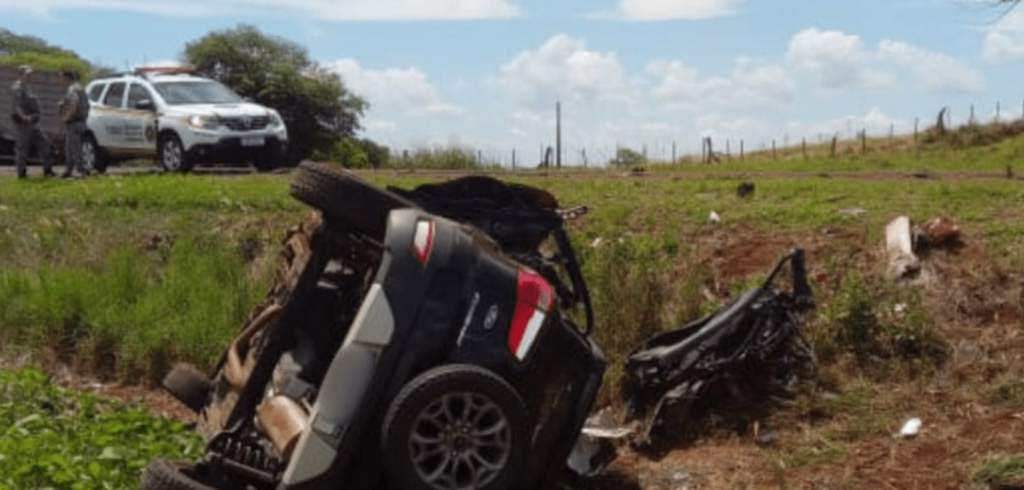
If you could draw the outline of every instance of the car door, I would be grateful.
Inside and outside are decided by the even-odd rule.
[[[91,108],[90,113],[96,112],[98,121],[97,126],[94,130],[98,145],[113,153],[119,152],[124,146],[124,126],[122,118],[126,82],[112,82],[107,89],[100,104]]]
[[[122,114],[124,125],[124,146],[126,150],[136,154],[147,156],[154,155],[156,151],[156,137],[155,126],[156,116],[154,95],[143,83],[133,82],[128,89],[126,105]]]

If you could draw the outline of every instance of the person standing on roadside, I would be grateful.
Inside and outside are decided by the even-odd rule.
[[[15,150],[15,161],[19,179],[27,178],[26,161],[30,147],[34,144],[43,158],[44,174],[49,177],[55,175],[52,168],[53,160],[48,142],[38,126],[41,115],[38,100],[32,92],[30,85],[32,80],[33,70],[30,66],[24,65],[19,68],[19,77],[12,86],[13,100],[11,116],[17,128],[17,138]]]
[[[74,71],[69,69],[61,72],[60,79],[61,85],[67,88],[67,92],[59,104],[59,113],[65,129],[65,156],[66,168],[62,178],[68,179],[72,178],[76,167],[82,176],[89,176],[92,170],[85,166],[82,151],[81,139],[85,129],[85,123],[90,108],[88,99],[82,87],[78,82],[78,74]]]

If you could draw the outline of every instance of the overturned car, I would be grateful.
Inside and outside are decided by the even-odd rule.
[[[553,197],[542,190],[481,177],[470,177],[409,191],[376,189],[332,165],[305,163],[298,167],[291,195],[319,210],[319,221],[289,232],[276,284],[209,374],[188,366],[177,366],[164,380],[165,387],[200,415],[199,428],[207,441],[204,459],[192,463],[156,460],[144,473],[142,489],[317,489],[490,490],[551,488],[562,474],[568,454],[594,402],[606,365],[590,334],[594,319],[587,289],[563,226],[565,214]]]

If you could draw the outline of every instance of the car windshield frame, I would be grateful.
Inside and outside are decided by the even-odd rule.
[[[187,81],[178,80],[174,81],[152,82],[153,88],[167,105],[212,104],[227,104],[242,103],[244,99],[228,87],[214,80],[193,80]]]

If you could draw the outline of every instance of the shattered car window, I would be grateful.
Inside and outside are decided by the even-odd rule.
[[[173,105],[194,104],[213,104],[236,103],[242,102],[244,100],[229,88],[215,81],[189,82],[179,81],[175,82],[162,82],[154,83],[153,86],[167,104]]]

